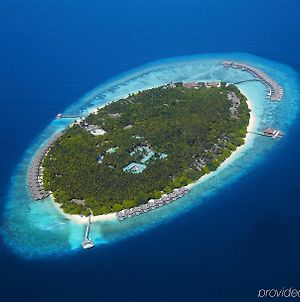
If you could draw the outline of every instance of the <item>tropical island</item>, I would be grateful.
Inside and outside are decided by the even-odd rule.
[[[210,83],[200,82],[186,83],[178,82],[138,92],[99,108],[84,119],[76,122],[56,139],[42,161],[43,172],[42,179],[44,190],[51,191],[55,200],[66,214],[101,215],[133,208],[146,204],[150,199],[158,199],[162,196],[196,181],[204,175],[217,169],[219,165],[235,151],[237,147],[243,144],[249,122],[250,114],[246,98],[236,86],[223,83]]]

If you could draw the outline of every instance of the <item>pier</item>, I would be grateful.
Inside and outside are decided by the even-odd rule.
[[[247,82],[259,81],[260,83],[260,80],[256,78],[255,79],[251,79],[243,80],[232,83],[233,84],[235,85]]]
[[[61,133],[54,136],[38,151],[33,160],[30,168],[28,174],[28,182],[30,191],[33,199],[36,200],[40,200],[49,196],[50,192],[44,190],[43,186],[42,173],[41,163],[43,159],[46,154],[50,149],[53,144],[62,134]]]
[[[77,115],[64,115],[60,113],[59,112],[56,116],[56,119],[72,119],[81,118],[81,116]]]
[[[188,193],[189,189],[185,187],[181,187],[183,188],[174,189],[170,194],[164,194],[161,198],[157,199],[153,199],[149,200],[147,204],[143,204],[139,206],[133,208],[127,209],[117,212],[117,217],[121,222],[125,219],[140,215],[147,212],[163,206],[169,204],[174,201],[182,197]]]
[[[246,64],[233,61],[224,61],[223,63],[224,67],[230,67],[240,69],[247,72],[251,74],[255,77],[255,80],[257,80],[264,84],[268,89],[267,98],[274,101],[280,101],[283,97],[283,90],[281,86],[275,81],[265,73],[257,68],[254,67]],[[243,81],[239,81],[241,82],[236,82],[239,83],[245,82]],[[249,81],[250,80],[245,80],[245,81]]]
[[[88,218],[88,220],[86,228],[84,240],[82,241],[82,245],[83,249],[87,249],[91,248],[95,246],[94,242],[89,238],[89,234],[91,222],[91,214]]]
[[[282,137],[284,135],[282,131],[272,128],[267,128],[262,132],[248,131],[248,133],[256,135],[264,136],[273,138],[274,139]]]

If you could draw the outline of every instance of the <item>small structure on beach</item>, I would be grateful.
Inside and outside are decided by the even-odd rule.
[[[199,83],[195,82],[185,82],[187,83],[183,83],[183,87],[188,88],[195,88],[200,86]]]
[[[220,87],[221,86],[221,82],[206,82],[205,85],[207,88],[214,87]]]
[[[215,87],[219,87],[221,86],[221,82],[217,81],[213,81],[209,82],[186,82],[182,84],[184,86],[182,87],[189,88],[194,88],[198,89],[200,87],[205,86],[206,88]]]

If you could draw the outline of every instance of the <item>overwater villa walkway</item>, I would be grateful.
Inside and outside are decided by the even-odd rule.
[[[283,97],[283,90],[281,86],[275,81],[265,73],[257,68],[254,67],[243,63],[232,61],[224,61],[223,63],[224,67],[230,67],[240,69],[247,72],[251,74],[256,78],[252,80],[256,80],[261,82],[265,85],[266,85],[269,91],[266,97],[274,101],[280,101]],[[244,80],[246,81],[241,81],[236,83],[236,84],[248,81],[250,80]]]

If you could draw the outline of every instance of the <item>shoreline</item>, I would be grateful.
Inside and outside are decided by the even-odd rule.
[[[211,177],[217,172],[218,172],[223,169],[227,166],[232,162],[237,159],[237,158],[243,149],[250,143],[251,135],[252,134],[248,132],[254,130],[257,123],[257,120],[253,112],[253,105],[251,101],[247,96],[242,89],[239,88],[242,93],[247,97],[246,101],[249,109],[250,109],[250,114],[249,123],[247,127],[247,132],[246,136],[244,140],[244,144],[238,147],[237,148],[229,157],[224,160],[216,170],[206,174],[196,181],[186,186],[186,187],[190,189]]]
[[[117,99],[121,94],[162,84],[182,78],[182,72],[191,80],[199,79],[217,80],[221,78],[231,83],[246,78],[246,74],[232,70],[225,71],[219,66],[225,59],[240,60],[258,67],[277,79],[286,91],[283,101],[279,104],[267,101],[265,86],[255,82],[238,85],[240,91],[245,90],[253,105],[253,113],[256,118],[255,132],[259,131],[268,126],[276,126],[287,133],[291,131],[299,110],[299,103],[296,98],[300,93],[300,87],[297,73],[290,66],[264,58],[247,54],[235,53],[210,54],[171,58],[166,62],[162,60],[154,62],[149,66],[138,66],[135,74],[130,70],[106,80],[76,100],[62,112],[80,112],[81,116],[88,114],[89,110],[112,99]],[[11,179],[7,187],[6,201],[4,205],[2,234],[3,242],[11,252],[26,260],[63,257],[80,249],[86,225],[77,223],[70,219],[65,218],[48,197],[38,202],[33,202],[28,187],[26,179],[30,163],[37,152],[46,141],[55,134],[64,130],[72,120],[51,120],[39,134],[32,137],[32,142],[24,151],[14,170],[11,171]],[[197,216],[188,214],[196,212],[205,204],[220,199],[220,192],[229,187],[234,189],[242,181],[251,186],[251,180],[247,176],[249,172],[260,175],[264,173],[260,168],[262,159],[268,156],[268,161],[272,161],[274,150],[279,148],[285,142],[266,139],[251,134],[244,147],[241,151],[230,155],[232,160],[227,167],[223,168],[225,164],[208,179],[199,180],[200,185],[192,188],[190,194],[173,205],[129,221],[122,224],[117,221],[105,221],[91,224],[91,237],[97,245],[110,245],[120,241],[139,236],[152,229],[158,229],[161,224],[168,224],[179,217],[193,218],[197,224]],[[290,142],[290,136],[286,135],[283,141]],[[99,100],[93,100],[95,95],[99,95]],[[168,62],[168,69],[162,65]],[[259,194],[255,194],[254,198],[259,198]]]
[[[86,224],[88,220],[88,217],[79,215],[65,213],[60,206],[60,204],[56,202],[55,202],[54,198],[52,194],[50,194],[50,198],[58,212],[65,218],[74,222],[78,224]],[[118,220],[117,217],[117,216],[115,212],[113,213],[98,215],[94,216],[93,214],[91,217],[91,223],[95,222],[106,221],[111,221]]]
[[[227,158],[220,165],[216,170],[209,173],[203,176],[196,181],[184,187],[189,189],[193,188],[214,175],[218,172],[223,169],[227,166],[232,162],[237,159],[242,150],[249,144],[251,135],[249,132],[254,130],[257,123],[257,120],[253,112],[253,105],[251,101],[243,90],[239,88],[242,93],[246,96],[247,100],[246,100],[248,108],[250,109],[250,114],[249,123],[247,127],[247,132],[246,136],[244,140],[244,144],[240,146]],[[79,215],[74,215],[66,213],[61,209],[60,204],[55,202],[52,194],[49,195],[51,199],[59,213],[69,220],[70,220],[78,224],[86,224],[88,220],[88,217]],[[112,213],[99,215],[94,216],[93,214],[91,217],[91,222],[115,221],[119,221],[117,217],[117,212]],[[91,112],[96,112],[98,107],[89,111]],[[100,106],[104,107],[105,105]]]

